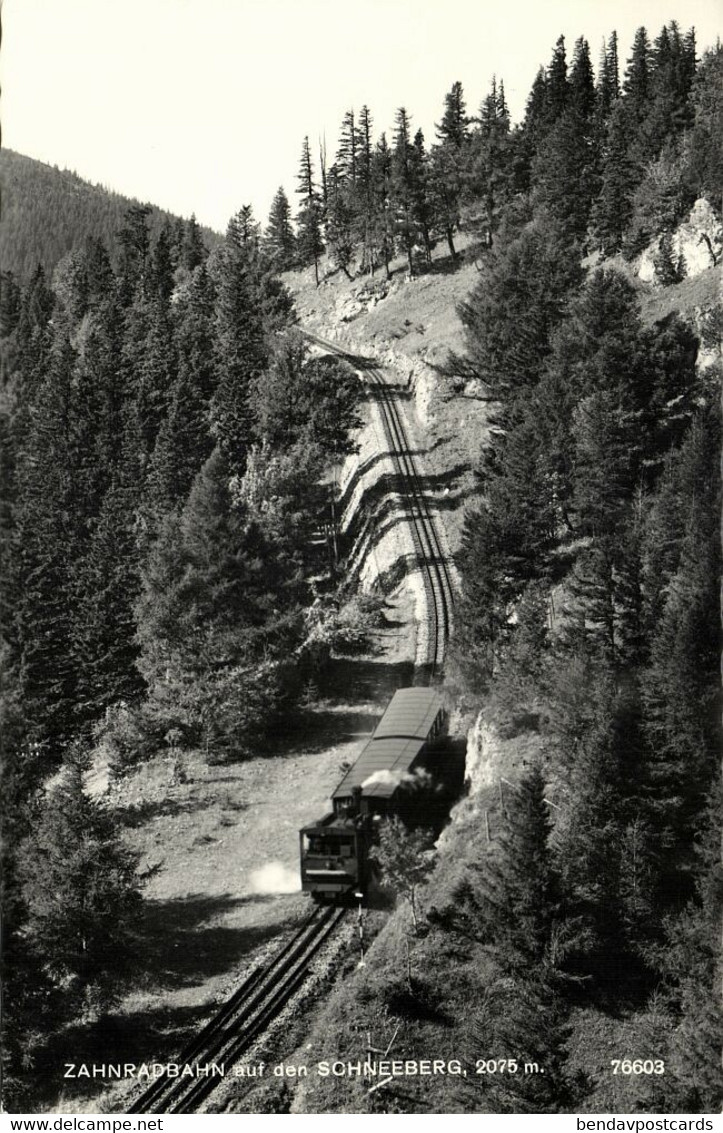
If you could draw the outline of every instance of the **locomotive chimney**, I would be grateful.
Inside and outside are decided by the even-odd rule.
[[[360,814],[361,812],[362,786],[353,786],[351,793],[351,809],[353,814]]]

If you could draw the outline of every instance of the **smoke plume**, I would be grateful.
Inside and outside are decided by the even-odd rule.
[[[376,771],[362,783],[362,789],[379,784],[387,785],[395,788],[403,785],[410,789],[418,789],[431,787],[432,777],[425,769],[419,768],[413,772],[393,771],[386,769]]]
[[[252,872],[250,876],[251,891],[256,894],[287,894],[297,892],[301,889],[301,883],[298,871],[290,868],[279,861],[273,861]]]

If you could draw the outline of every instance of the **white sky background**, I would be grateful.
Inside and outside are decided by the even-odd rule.
[[[395,108],[405,105],[431,145],[446,93],[456,79],[463,83],[469,113],[475,113],[495,72],[503,78],[514,121],[519,119],[539,64],[547,65],[558,34],[565,34],[569,60],[577,36],[587,37],[596,67],[602,38],[617,29],[623,70],[636,27],[644,23],[653,39],[665,23],[677,18],[683,31],[695,25],[699,52],[714,44],[723,24],[723,0],[475,0],[3,0],[3,145],[119,191],[224,230],[229,217],[248,201],[264,224],[275,189],[283,183],[292,201],[302,140],[307,133],[314,147],[326,132],[328,156],[333,161],[344,110],[369,103],[377,135],[385,128],[390,136]]]

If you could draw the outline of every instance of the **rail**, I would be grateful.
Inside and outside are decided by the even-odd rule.
[[[451,627],[454,598],[452,583],[435,522],[431,513],[415,457],[409,444],[403,418],[398,406],[394,388],[389,385],[373,361],[353,355],[321,337],[305,331],[305,337],[319,346],[343,358],[364,375],[379,404],[393,461],[408,502],[410,523],[415,553],[421,571],[427,598],[431,634],[430,667],[432,680],[440,678]]]
[[[347,913],[345,908],[314,909],[296,933],[268,964],[253,972],[181,1053],[175,1063],[181,1070],[185,1067],[231,1066],[268,1027],[307,978],[313,958]],[[214,1075],[175,1077],[161,1075],[129,1106],[128,1113],[193,1113],[224,1078]]]

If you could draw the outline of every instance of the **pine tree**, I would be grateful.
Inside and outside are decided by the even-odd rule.
[[[580,1085],[571,1079],[566,1067],[568,1047],[571,1031],[561,980],[555,971],[546,966],[512,977],[504,975],[482,993],[481,1005],[468,1025],[470,1050],[475,1052],[471,1060],[476,1066],[478,1050],[493,1051],[495,1060],[505,1059],[505,1072],[477,1076],[464,1082],[459,1096],[465,1111],[495,1114],[521,1114],[568,1112],[580,1098]],[[538,1067],[538,1071],[523,1071],[526,1065]]]
[[[360,109],[358,131],[359,146],[357,180],[357,196],[359,203],[359,214],[357,219],[360,226],[359,237],[362,244],[362,254],[361,263],[362,271],[367,265],[372,275],[376,267],[378,212],[374,189],[374,150],[372,142],[373,121],[369,108],[365,105]]]
[[[138,433],[145,460],[149,458],[153,450],[159,430],[167,413],[170,393],[177,375],[177,357],[169,305],[157,298],[148,300],[139,292],[127,313],[127,332],[124,337],[123,349],[127,380],[131,387],[132,409],[136,419]]]
[[[242,473],[248,451],[253,439],[252,412],[249,397],[250,383],[266,367],[267,351],[258,281],[253,255],[232,231],[226,239],[218,261],[215,341],[218,379],[211,404],[212,433],[233,468]]]
[[[566,969],[573,974],[592,975],[604,986],[620,978],[620,957],[624,951],[623,909],[620,886],[622,833],[626,816],[624,805],[625,733],[612,679],[600,663],[585,661],[579,668],[557,669],[556,743],[567,770],[567,803],[556,824],[555,849],[571,934]]]
[[[631,157],[632,133],[630,117],[625,106],[617,103],[612,113],[603,145],[602,179],[599,193],[592,206],[591,215],[591,226],[605,255],[612,255],[621,249],[633,214],[633,194],[639,178],[637,167]]]
[[[149,288],[162,304],[168,304],[175,286],[174,275],[174,255],[172,241],[171,225],[167,224],[161,231],[151,252],[149,271]]]
[[[326,241],[333,263],[343,272],[347,279],[351,280],[349,266],[353,259],[355,246],[354,235],[354,213],[353,200],[350,187],[339,179],[336,167],[331,168],[328,178],[328,200],[326,212]]]
[[[549,807],[545,801],[545,783],[540,768],[536,766],[524,775],[507,799],[498,849],[483,865],[480,874],[480,889],[476,897],[481,938],[489,942],[495,956],[507,972],[524,971],[549,959],[552,930],[557,910],[558,883],[549,843],[551,828]]]
[[[662,234],[659,241],[657,252],[654,257],[654,268],[657,281],[665,286],[681,282],[685,275],[684,266],[679,259],[676,263],[672,240],[672,234],[668,231]]]
[[[410,120],[405,108],[401,107],[396,111],[394,141],[391,164],[391,192],[395,223],[395,233],[407,256],[408,268],[410,277],[414,275],[413,249],[416,243],[417,231],[413,213],[414,175],[413,146],[410,133]]]
[[[569,80],[569,106],[581,119],[588,119],[592,116],[595,106],[595,93],[594,78],[590,55],[589,43],[583,38],[579,38],[576,42]]]
[[[691,100],[694,111],[694,123],[688,139],[687,150],[688,167],[686,178],[695,196],[705,195],[712,201],[720,200],[723,195],[723,98],[723,44],[704,54],[695,76],[692,89]]]
[[[119,293],[123,304],[127,306],[131,304],[140,288],[145,291],[150,250],[150,237],[148,226],[149,206],[141,205],[133,205],[127,210],[122,227],[116,238],[121,249],[119,271]]]
[[[523,149],[526,162],[530,162],[539,148],[544,136],[547,112],[549,80],[544,68],[540,67],[537,73],[527,100],[522,131]],[[482,122],[484,129],[485,117],[483,113]],[[492,104],[496,104],[495,96]],[[495,90],[492,95],[497,95]]]
[[[77,659],[69,645],[73,638],[73,569],[78,553],[78,515],[71,472],[75,461],[71,443],[74,409],[72,389],[75,354],[68,340],[54,345],[46,378],[39,390],[32,411],[29,434],[18,462],[18,499],[14,517],[16,544],[13,557],[16,563],[18,604],[14,614],[14,635],[17,642],[20,687],[30,736],[35,742],[48,742],[55,755],[59,745],[67,741],[73,730]]]
[[[554,123],[567,107],[569,100],[569,85],[568,81],[565,42],[564,36],[560,36],[557,41],[547,73],[547,81],[545,89],[545,117],[549,124]]]
[[[597,181],[594,154],[592,150],[592,123],[572,106],[558,116],[547,132],[544,145],[540,148],[532,164],[533,200],[544,208],[562,226],[570,241],[576,240],[582,243],[586,235],[592,202],[597,190]]]
[[[314,182],[314,175],[308,136],[303,143],[297,190],[301,198],[301,208],[297,218],[298,227],[297,246],[301,262],[305,265],[313,262],[314,266],[316,284],[319,285],[319,259],[323,251],[323,242],[321,234],[321,207],[318,194]]]
[[[459,213],[462,190],[464,157],[463,150],[467,142],[468,123],[462,85],[457,81],[445,97],[444,116],[436,129],[439,143],[432,151],[429,175],[430,210],[439,217],[453,260],[457,258],[453,237],[460,220]],[[497,109],[495,105],[495,122],[497,117]]]
[[[342,123],[339,146],[335,164],[338,179],[341,184],[350,186],[353,192],[356,188],[358,173],[360,137],[359,132],[355,119],[354,110],[350,109],[345,115]]]
[[[384,261],[387,278],[391,278],[390,263],[395,251],[395,231],[392,196],[392,154],[387,143],[386,136],[383,132],[375,148],[372,166],[372,179],[375,214],[378,218],[378,236],[380,250]]]
[[[35,830],[24,842],[19,859],[19,869],[28,916],[23,929],[26,940],[52,979],[61,985],[74,980],[82,991],[93,990],[105,1005],[111,1002],[131,959],[133,931],[140,904],[135,855],[120,843],[118,832],[109,813],[83,791],[81,766],[71,762],[64,770],[61,781],[46,794]]]
[[[647,30],[641,26],[636,32],[632,48],[631,56],[628,62],[623,87],[627,108],[632,114],[633,120],[640,124],[648,112],[650,93],[650,76],[651,50]]]
[[[106,493],[81,563],[75,577],[77,615],[74,630],[74,645],[79,657],[77,685],[75,691],[76,713],[80,719],[99,720],[106,709],[113,705],[138,701],[144,690],[144,684],[137,668],[138,650],[134,606],[140,589],[138,543],[136,532],[138,509],[138,486],[130,470],[118,471]]]
[[[433,242],[432,235],[436,222],[434,207],[434,198],[430,182],[429,162],[425,149],[423,133],[419,129],[415,135],[410,158],[411,215],[424,244],[426,262],[431,265]]]
[[[246,754],[274,720],[286,693],[278,658],[287,658],[298,642],[299,622],[296,609],[299,581],[291,563],[274,546],[231,493],[231,467],[218,447],[198,473],[180,517],[171,514],[164,520],[142,571],[142,589],[136,610],[141,650],[139,665],[149,687],[150,705],[161,732],[177,726],[191,742],[200,743],[208,750]]]
[[[193,213],[191,217],[183,226],[183,233],[180,250],[180,261],[182,265],[188,272],[192,272],[206,262],[208,251],[204,243],[200,228]]]
[[[280,186],[273,200],[270,210],[268,224],[264,235],[264,249],[274,270],[279,271],[288,271],[294,266],[296,254],[296,241],[291,221],[291,208],[284,189]]]
[[[465,330],[466,358],[453,357],[450,365],[454,372],[484,381],[491,399],[506,398],[510,392],[537,382],[550,349],[552,332],[561,320],[566,301],[580,279],[580,270],[575,257],[570,254],[569,239],[559,225],[541,213],[535,221],[499,244],[487,261],[482,278],[458,310]]]
[[[0,275],[0,337],[5,338],[9,337],[15,329],[20,319],[21,311],[21,289],[12,272],[2,271]]]
[[[441,122],[436,126],[437,136],[440,144],[450,146],[460,151],[466,141],[468,122],[462,84],[456,81],[445,97],[444,112]]]
[[[620,87],[617,32],[613,32],[609,38],[607,44],[603,42],[596,90],[598,118],[602,122],[607,121],[615,103],[620,96]]]

